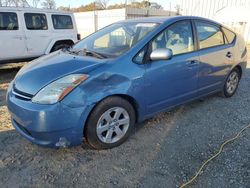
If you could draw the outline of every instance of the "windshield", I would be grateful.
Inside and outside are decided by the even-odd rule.
[[[89,36],[84,39],[76,44],[72,49],[74,51],[86,51],[91,53],[93,57],[93,53],[98,54],[104,58],[107,57],[116,57],[122,55],[130,49],[139,41],[155,28],[159,24],[155,23],[141,23],[135,22],[137,23],[116,23],[104,28]],[[87,54],[89,53],[85,53],[85,55]]]

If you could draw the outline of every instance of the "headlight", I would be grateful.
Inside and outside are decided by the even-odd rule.
[[[88,78],[88,75],[82,74],[73,74],[64,77],[53,82],[46,86],[42,89],[32,98],[32,102],[34,103],[45,104],[53,104],[61,100],[68,94],[77,86]]]

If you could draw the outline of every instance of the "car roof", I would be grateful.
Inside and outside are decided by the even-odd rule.
[[[221,24],[212,20],[206,18],[195,16],[171,16],[169,17],[151,17],[131,19],[118,22],[119,23],[134,23],[138,22],[145,23],[159,23],[159,24],[175,21],[179,21],[188,19],[195,20],[193,19],[198,20],[208,21],[216,24],[221,25]]]
[[[36,12],[51,13],[59,13],[68,14],[72,14],[71,12],[63,11],[52,9],[43,9],[39,8],[25,7],[13,7],[10,6],[6,7],[0,7],[0,11],[23,11]]]

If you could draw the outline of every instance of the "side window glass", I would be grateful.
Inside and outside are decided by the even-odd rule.
[[[73,29],[73,24],[71,16],[65,15],[52,15],[52,18],[54,29]]]
[[[194,44],[193,40],[192,27],[190,22],[188,21],[180,21],[168,27],[167,29],[157,36],[157,38],[152,41],[152,52],[156,49],[163,48],[168,48],[172,50],[173,51],[173,55],[176,55],[190,52],[194,51]]]
[[[226,37],[228,43],[230,44],[234,41],[235,35],[236,37],[235,33],[223,27],[222,28],[222,29]]]
[[[217,46],[225,44],[224,43],[224,39],[222,31],[221,31],[219,26],[215,26],[215,25],[204,22],[201,22],[197,21],[196,24],[197,31],[198,35],[199,45],[200,45],[200,49],[203,49]]]
[[[133,62],[137,63],[138,64],[142,64],[143,62],[147,47],[146,47],[143,49],[134,57]]]
[[[45,14],[31,13],[25,13],[24,15],[26,24],[26,28],[29,30],[47,30],[48,28],[46,15]]]
[[[0,12],[0,30],[18,30],[19,26],[18,25],[18,21],[17,14],[12,12]]]

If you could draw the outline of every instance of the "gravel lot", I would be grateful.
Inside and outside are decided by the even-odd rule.
[[[225,99],[218,96],[211,96],[202,101],[197,101],[178,108],[170,112],[161,114],[136,126],[134,133],[127,142],[117,148],[104,151],[96,151],[89,148],[85,145],[68,149],[45,149],[32,144],[19,135],[12,127],[5,103],[5,95],[8,84],[13,78],[18,69],[0,70],[0,183],[0,187],[53,187],[58,186],[75,187],[177,187],[191,178],[205,160],[216,152],[223,141],[233,136],[241,129],[250,123],[250,64],[235,96],[229,99]],[[227,146],[221,155],[209,164],[191,187],[250,187],[250,128],[235,142]]]

